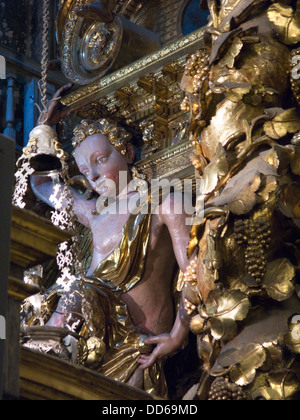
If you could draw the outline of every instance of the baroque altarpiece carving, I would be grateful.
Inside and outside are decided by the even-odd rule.
[[[299,291],[299,230],[300,226],[299,141],[300,124],[297,61],[300,40],[299,5],[297,1],[233,0],[201,0],[201,8],[211,12],[208,25],[184,36],[177,23],[189,2],[130,1],[105,1],[101,3],[103,20],[95,20],[91,14],[86,18],[76,12],[76,7],[93,3],[80,0],[66,0],[61,2],[57,25],[63,73],[77,86],[60,101],[81,119],[95,120],[109,118],[126,127],[135,140],[141,157],[135,167],[150,179],[154,178],[201,179],[196,188],[196,220],[191,228],[187,256],[192,260],[183,276],[180,288],[199,358],[195,364],[198,376],[184,398],[191,399],[268,399],[299,399],[299,349],[300,337],[297,325],[300,312]],[[78,340],[82,355],[75,360],[92,365],[103,350],[96,337],[87,344]],[[61,140],[69,136],[69,125],[60,121],[57,132]],[[30,347],[36,340],[29,327],[24,334],[24,344]],[[86,235],[80,249],[85,253],[89,245]],[[36,146],[33,141],[28,152],[27,158]],[[162,21],[170,27],[163,29]],[[68,353],[59,355],[68,359]],[[51,304],[51,292],[47,304]]]

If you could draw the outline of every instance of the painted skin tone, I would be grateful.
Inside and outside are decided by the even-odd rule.
[[[141,370],[149,367],[158,359],[172,353],[180,348],[189,331],[189,319],[182,301],[174,324],[174,308],[171,291],[173,276],[173,270],[176,263],[184,273],[189,263],[186,253],[187,245],[189,241],[189,227],[185,224],[186,214],[178,214],[178,206],[182,207],[182,195],[171,194],[160,206],[158,212],[152,216],[151,230],[144,275],[140,282],[130,291],[123,294],[122,299],[127,305],[132,320],[135,326],[150,337],[145,343],[157,345],[149,356],[143,355],[139,360]],[[75,150],[74,157],[78,167],[82,174],[86,176],[93,189],[105,195],[109,195],[107,179],[115,182],[115,186],[119,185],[120,171],[127,172],[130,181],[129,165],[133,163],[135,156],[134,148],[131,144],[127,144],[127,154],[123,157],[108,140],[103,134],[96,134],[86,138]],[[79,222],[91,229],[94,245],[93,255],[91,265],[87,275],[91,276],[99,263],[109,255],[118,245],[121,239],[122,229],[127,221],[130,214],[102,214],[94,215],[92,211],[96,209],[96,199],[87,200],[73,188],[74,210]],[[51,206],[50,196],[53,192],[52,182],[49,178],[31,175],[31,183],[33,190],[38,197]],[[61,327],[66,321],[66,315],[60,313],[60,305],[47,325]],[[135,386],[142,386],[142,371],[138,369],[129,383]],[[47,117],[47,123],[53,126],[56,122],[55,111],[60,104],[55,100],[51,113]],[[117,209],[123,200],[129,200],[135,192],[127,195],[117,189]],[[72,311],[81,313],[81,305],[78,301]],[[61,90],[56,93],[58,97],[65,91]]]

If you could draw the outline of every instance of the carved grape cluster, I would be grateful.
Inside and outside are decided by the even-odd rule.
[[[235,239],[237,243],[243,247],[245,251],[245,260],[247,272],[255,279],[258,284],[262,282],[266,272],[266,262],[265,253],[271,242],[271,228],[269,219],[265,218],[257,221],[250,219],[243,220],[241,219],[235,221],[234,228]]]
[[[222,377],[215,379],[210,389],[208,399],[209,401],[220,400],[247,400],[247,396],[241,387],[235,384],[229,382]]]
[[[185,76],[192,77],[193,94],[198,95],[202,88],[204,80],[207,78],[210,69],[209,66],[209,55],[203,50],[199,50],[191,55],[191,56],[187,62],[185,69]],[[184,99],[181,105],[181,109],[184,111],[189,111],[190,107],[188,94]]]

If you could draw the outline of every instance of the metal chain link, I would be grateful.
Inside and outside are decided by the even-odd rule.
[[[41,72],[41,78],[39,82],[39,88],[41,95],[41,102],[45,112],[47,109],[47,74],[49,63],[49,44],[48,46],[49,38],[49,25],[50,13],[49,0],[43,0],[43,26],[42,49]]]

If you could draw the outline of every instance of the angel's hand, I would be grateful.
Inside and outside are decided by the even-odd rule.
[[[71,111],[69,107],[63,105],[60,101],[61,97],[74,85],[71,82],[58,90],[54,95],[52,99],[49,104],[47,112],[42,112],[38,120],[38,124],[43,125],[55,126],[60,120],[65,118],[70,115],[72,111]]]
[[[157,344],[157,345],[150,355],[142,355],[138,361],[141,369],[145,369],[150,367],[158,360],[175,352],[181,347],[181,343],[174,339],[174,337],[170,334],[162,334],[162,335],[151,337],[144,342],[147,344]]]

